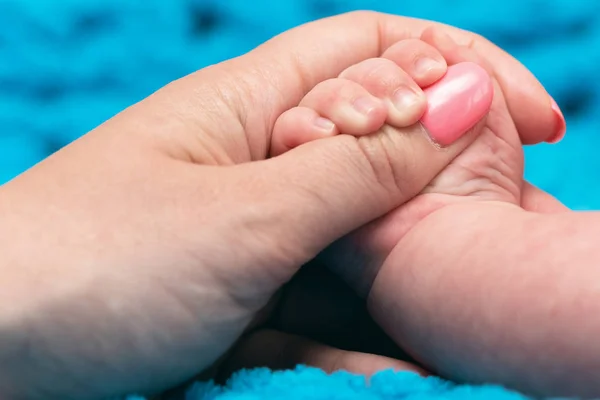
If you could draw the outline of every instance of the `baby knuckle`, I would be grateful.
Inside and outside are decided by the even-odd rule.
[[[370,172],[373,178],[389,195],[394,203],[399,204],[410,199],[420,191],[418,184],[418,161],[411,149],[411,142],[403,135],[399,135],[395,129],[386,126],[377,133],[372,135],[357,138],[358,147],[362,155],[370,167]]]
[[[309,103],[317,103],[326,105],[334,102],[344,93],[344,81],[337,78],[329,79],[318,84],[308,93],[300,103],[302,105]]]

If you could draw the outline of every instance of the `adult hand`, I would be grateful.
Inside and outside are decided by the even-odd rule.
[[[417,36],[434,23],[374,13],[353,13],[309,24],[280,35],[249,54],[197,72],[174,83],[120,114],[0,189],[2,256],[0,271],[4,285],[0,298],[0,394],[8,398],[101,398],[122,393],[158,391],[173,385],[210,366],[227,351],[277,291],[303,265],[333,241],[402,204],[420,191],[447,163],[473,140],[476,132],[465,136],[445,151],[436,151],[422,136],[412,135],[409,144],[398,136],[352,138],[343,135],[309,144],[266,162],[273,123],[282,112],[295,105],[316,83],[338,75],[342,70],[363,59],[376,57],[397,40]],[[450,27],[442,27],[459,43],[467,42],[493,65],[521,135],[526,144],[551,139],[559,128],[549,96],[522,65],[484,39]]]

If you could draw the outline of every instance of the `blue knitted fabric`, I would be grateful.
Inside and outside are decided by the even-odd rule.
[[[368,9],[438,20],[481,33],[517,57],[537,75],[564,111],[569,125],[566,139],[558,146],[543,145],[528,149],[526,175],[530,181],[553,194],[574,209],[600,208],[600,163],[595,144],[600,134],[600,82],[597,71],[600,60],[600,2],[592,0],[506,0],[497,2],[466,0],[90,0],[0,0],[0,183],[5,182],[131,104],[143,98],[168,82],[202,67],[245,52],[274,35],[306,21],[350,10]],[[293,372],[271,374],[265,370],[241,372],[225,387],[219,388],[206,384],[191,388],[188,399],[264,399],[284,397],[288,399],[456,399],[460,398],[517,399],[518,395],[493,387],[454,386],[440,380],[419,378],[413,375],[381,373],[367,386],[362,378],[342,373],[328,376],[316,370],[300,369]]]
[[[494,2],[469,0],[188,0],[0,0],[0,164],[0,182],[6,181],[54,151],[110,117],[128,105],[143,98],[167,82],[200,68],[247,51],[275,34],[312,19],[355,9],[368,9],[438,20],[481,33],[516,56],[536,74],[565,112],[569,126],[566,140],[558,146],[543,145],[528,149],[526,173],[528,179],[556,196],[570,207],[579,209],[600,208],[600,185],[593,184],[600,173],[600,157],[596,157],[594,143],[598,136],[600,102],[598,98],[600,82],[596,77],[600,58],[600,2],[592,0],[507,0]]]
[[[259,400],[274,399],[299,400],[440,400],[526,400],[527,398],[517,393],[495,386],[480,386],[458,385],[436,378],[423,378],[413,373],[405,372],[382,371],[374,376],[368,381],[363,377],[345,372],[339,372],[329,375],[318,369],[299,366],[295,371],[272,372],[267,369],[257,369],[239,372],[223,387],[216,386],[211,383],[198,383],[190,387],[184,400]],[[126,400],[144,400],[141,398],[132,396]]]

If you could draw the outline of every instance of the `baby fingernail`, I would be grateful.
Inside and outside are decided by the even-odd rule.
[[[353,105],[356,111],[364,115],[369,115],[379,108],[380,104],[377,100],[369,97],[360,97],[354,101]]]
[[[416,93],[410,89],[405,87],[401,87],[394,92],[393,97],[393,103],[396,109],[403,112],[412,107],[420,101],[421,97]]]
[[[566,124],[564,116],[558,105],[554,99],[551,99],[551,107],[555,115],[555,121],[556,127],[554,136],[548,140],[548,143],[553,144],[560,142],[564,138],[566,131]]]
[[[335,124],[331,121],[328,119],[321,117],[315,118],[314,125],[321,130],[328,132],[330,132],[335,128]]]
[[[435,59],[429,58],[424,57],[417,60],[414,65],[415,73],[419,75],[425,75],[433,71],[439,70],[443,70],[446,68],[445,64]]]

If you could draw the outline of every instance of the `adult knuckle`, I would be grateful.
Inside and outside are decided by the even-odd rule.
[[[488,40],[479,34],[471,32],[467,37],[462,45],[470,49],[475,51],[480,47],[482,43],[484,43],[488,42]]]
[[[381,90],[395,87],[404,82],[404,77],[399,67],[389,60],[383,59],[374,59],[378,62],[373,62],[369,67],[365,74],[364,79],[367,82]]]
[[[324,105],[322,106],[330,105],[335,102],[338,98],[342,97],[347,90],[347,83],[345,80],[337,78],[333,78],[324,81],[316,85],[305,97],[300,103],[300,105],[304,105],[308,103]]]

